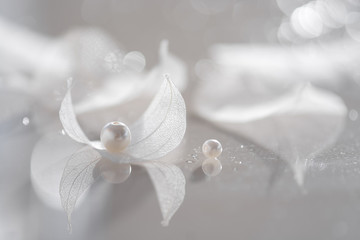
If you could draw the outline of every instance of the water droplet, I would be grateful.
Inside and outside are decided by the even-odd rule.
[[[30,119],[28,117],[24,117],[22,120],[23,125],[28,126],[30,122]]]
[[[185,162],[189,164],[195,163],[198,159],[198,155],[196,154],[190,154],[189,157],[191,159],[186,160]]]
[[[193,151],[197,154],[199,154],[201,152],[200,147],[196,147],[198,148],[194,148]]]
[[[358,116],[358,112],[356,110],[352,109],[349,111],[349,116],[350,120],[355,121],[357,120]]]
[[[244,148],[244,145],[241,145],[240,148]]]
[[[62,129],[61,132],[62,135],[66,135],[66,133],[64,129]]]

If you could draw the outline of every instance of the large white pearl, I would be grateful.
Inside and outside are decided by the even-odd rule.
[[[204,173],[208,176],[212,177],[217,175],[221,172],[222,168],[222,165],[220,161],[216,158],[211,158],[204,160],[204,162],[202,164],[202,168]]]
[[[132,169],[130,164],[126,163],[116,163],[109,160],[103,159],[103,161],[100,167],[101,176],[107,181],[111,183],[121,183],[128,179],[129,175],[130,177],[131,171]]]
[[[102,130],[101,133],[100,138],[102,143],[107,150],[112,153],[119,153],[126,149],[126,147],[130,144],[131,140],[131,135],[130,130],[125,124],[121,122],[115,121],[116,122],[111,122],[105,125]]]
[[[206,141],[205,141],[203,145],[202,146],[202,151],[205,156],[209,158],[215,158],[219,156],[222,152],[222,146],[220,142],[218,140],[214,139],[210,139]]]

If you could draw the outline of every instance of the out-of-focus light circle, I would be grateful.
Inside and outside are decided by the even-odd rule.
[[[290,23],[288,21],[284,21],[280,26],[278,29],[277,36],[280,43],[286,43],[293,42],[298,38],[294,32],[292,28]]]
[[[142,72],[145,67],[146,63],[145,56],[140,52],[136,51],[132,51],[132,52],[127,53],[124,58],[123,61],[124,66],[128,68],[137,72]]]
[[[360,42],[360,13],[358,12],[353,12],[348,15],[346,26],[346,30],[349,36],[353,39]]]
[[[300,36],[308,39],[318,37],[322,34],[323,30],[323,24],[322,20],[320,16],[314,9],[312,5],[308,4],[296,9],[291,16],[291,25],[294,31]]]
[[[30,124],[30,119],[28,117],[24,117],[22,120],[23,125],[25,125],[26,126]]]
[[[343,26],[346,20],[347,14],[347,10],[345,5],[342,1],[336,0],[318,0],[315,5],[314,8],[318,13],[323,21],[324,25],[330,28],[339,28]]]
[[[359,115],[357,111],[353,109],[352,108],[349,112],[349,116],[350,120],[355,121],[358,119],[358,115]]]

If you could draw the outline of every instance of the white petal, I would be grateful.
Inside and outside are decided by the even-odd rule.
[[[304,177],[308,161],[312,159],[317,153],[334,144],[339,134],[343,128],[347,110],[342,100],[334,94],[308,85],[301,93],[296,102],[287,108],[282,109],[282,111],[273,114],[265,118],[250,122],[245,123],[237,122],[216,122],[219,126],[237,133],[246,137],[258,144],[276,153],[285,161],[286,161],[293,170],[295,179],[300,186],[304,181]]]
[[[169,40],[162,40],[159,47],[159,64],[152,69],[148,74],[146,80],[146,91],[142,94],[151,94],[157,91],[162,81],[159,81],[164,74],[167,74],[171,76],[173,82],[181,92],[182,91],[185,90],[188,83],[187,67],[183,61],[182,61],[174,55],[169,52]]]
[[[130,128],[132,135],[132,142],[128,149],[127,153],[136,158],[147,160],[159,158],[167,154],[178,146],[182,140],[186,129],[186,110],[185,103],[180,93],[171,81],[170,79],[166,78],[163,83],[159,91],[141,118],[133,125]]]
[[[75,207],[76,203],[79,198],[90,186],[94,181],[96,176],[94,176],[94,168],[101,158],[100,154],[89,146],[86,146],[73,154],[69,159],[64,169],[60,184],[60,188],[59,189],[62,205],[67,214],[69,223],[69,229],[71,232],[71,215]]]
[[[155,188],[159,203],[163,218],[162,225],[167,226],[169,222],[178,209],[182,203],[184,199],[185,193],[185,178],[181,170],[177,166],[170,164],[159,162],[149,162],[141,164],[144,166],[148,172]]]
[[[281,82],[271,81],[266,78],[238,73],[238,70],[228,66],[218,65],[210,61],[204,61],[197,64],[197,73],[202,79],[197,88],[194,94],[192,109],[194,113],[208,120],[223,122],[247,122],[266,117],[279,111],[284,108],[293,105],[303,86]]]
[[[71,89],[72,81],[70,78],[68,81],[68,89],[63,100],[61,104],[61,107],[59,113],[60,120],[65,131],[67,135],[77,142],[87,144],[97,149],[102,149],[103,147],[97,142],[91,142],[87,137],[81,128],[76,118],[76,116],[73,107],[71,95]]]
[[[346,72],[349,74],[357,68],[356,64],[358,57],[358,43],[347,40],[342,40],[320,45],[316,44],[304,44],[293,46],[285,47],[281,45],[254,45],[250,46],[246,44],[219,44],[215,45],[210,48],[210,55],[217,63],[229,66],[231,66],[239,72],[261,76],[271,79],[285,81],[303,81],[322,82],[328,85],[343,80],[342,75]]]
[[[70,137],[74,140],[80,143],[88,144],[90,141],[82,130],[77,121],[73,107],[71,93],[72,81],[70,78],[68,81],[68,89],[64,98],[61,104],[61,107],[59,113],[60,120],[66,133]]]
[[[173,83],[177,86],[177,88],[181,91],[185,90],[185,89],[187,85],[187,68],[183,61],[182,61],[174,55],[169,52],[169,41],[167,40],[162,40],[160,45],[159,52],[160,61],[159,66],[159,73],[160,71],[158,78],[162,74],[168,74],[173,77],[172,78]]]

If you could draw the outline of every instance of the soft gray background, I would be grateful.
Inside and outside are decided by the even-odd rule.
[[[274,154],[240,136],[222,130],[193,116],[189,116],[188,129],[179,158],[183,159],[182,167],[187,178],[185,201],[166,229],[160,226],[161,217],[155,193],[147,175],[140,169],[135,169],[130,178],[123,184],[113,185],[100,181],[93,187],[85,200],[75,213],[73,219],[74,232],[69,236],[64,212],[50,208],[39,199],[33,190],[30,179],[30,157],[33,148],[40,136],[40,131],[31,123],[27,126],[21,125],[22,116],[33,116],[38,112],[25,112],[12,122],[0,127],[0,239],[222,239],[360,239],[360,196],[359,121],[347,119],[345,127],[334,145],[312,160],[306,173],[304,187],[298,186],[288,165]],[[171,50],[186,62],[190,70],[190,81],[196,81],[194,66],[197,60],[206,56],[208,47],[215,43],[273,43],[277,41],[275,31],[283,17],[275,1],[211,1],[210,14],[197,12],[190,1],[160,0],[153,1],[139,0],[134,1],[98,0],[73,1],[21,0],[0,0],[0,16],[52,37],[57,37],[77,26],[97,26],[107,31],[129,50],[138,50],[144,53],[150,66],[156,63],[159,40],[169,38]],[[223,143],[224,152],[221,156],[223,171],[217,178],[207,179],[198,168],[200,159],[191,164],[185,162],[207,138],[216,138]],[[345,76],[336,86],[332,85],[327,87],[341,96],[349,109],[360,110],[360,86]],[[28,104],[30,100],[19,97],[5,106],[11,108],[12,104]]]

